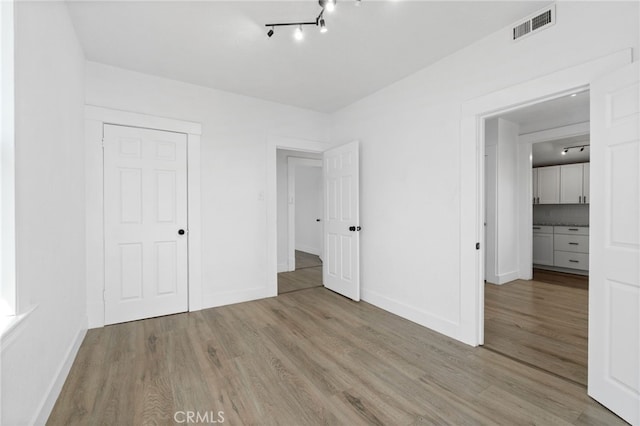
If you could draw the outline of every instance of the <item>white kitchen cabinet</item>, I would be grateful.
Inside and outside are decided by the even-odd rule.
[[[533,263],[537,265],[541,265],[554,266],[554,243],[553,226],[533,226],[533,236],[532,240],[533,244]]]
[[[532,171],[532,188],[533,204],[537,204],[538,194],[538,168],[533,168]]]
[[[548,166],[546,167],[541,167],[537,168],[538,172],[537,187],[537,199],[536,197],[537,204],[559,204],[560,200],[560,166]]]
[[[589,270],[589,228],[580,226],[554,226],[554,266],[558,267],[575,269],[585,271]]]
[[[583,166],[583,203],[587,205],[590,201],[590,163],[584,163]]]
[[[560,204],[583,204],[587,203],[587,198],[589,187],[588,176],[589,178],[589,163],[580,163],[576,164],[560,165]],[[585,182],[586,184],[586,191],[585,188]]]

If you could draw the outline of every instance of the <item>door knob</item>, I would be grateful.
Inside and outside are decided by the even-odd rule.
[[[183,229],[179,229],[178,232],[179,235],[183,235],[185,234],[185,230]]]

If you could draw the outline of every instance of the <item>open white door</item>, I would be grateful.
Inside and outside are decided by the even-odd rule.
[[[327,150],[323,154],[324,200],[325,219],[324,238],[323,279],[325,287],[356,301],[360,301],[359,259],[359,145],[357,141],[345,145]]]
[[[104,199],[105,277],[105,325],[188,311],[187,198],[187,138],[186,134],[113,125],[104,125]]]
[[[636,425],[640,424],[640,102],[640,64],[636,62],[591,83],[591,132],[590,257],[588,394],[627,421]]]

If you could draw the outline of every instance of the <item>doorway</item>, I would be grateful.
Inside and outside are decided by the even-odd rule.
[[[484,264],[484,129],[485,119],[529,105],[571,94],[580,89],[590,89],[590,120],[592,160],[590,172],[592,202],[590,206],[590,246],[588,394],[625,419],[633,423],[639,419],[638,402],[640,395],[637,382],[628,381],[628,377],[638,377],[638,309],[638,277],[637,270],[639,205],[637,187],[631,181],[638,182],[638,101],[638,62],[631,63],[631,50],[627,49],[598,59],[486,95],[464,103],[462,110],[462,142],[471,152],[460,159],[463,167],[461,193],[462,228],[461,239],[461,288],[461,329],[464,339],[475,345],[484,344],[484,301],[485,297]],[[518,234],[520,258],[523,263],[531,262],[531,239],[527,238],[528,228]],[[525,215],[532,202],[532,192],[519,193]],[[531,171],[523,169],[518,177],[524,180],[531,180]],[[529,152],[523,160],[532,161]]]
[[[283,251],[282,237],[278,235],[283,225],[278,226],[278,204],[283,199],[278,200],[278,185],[278,150],[289,150],[301,152],[321,154],[323,163],[323,215],[322,219],[323,233],[323,265],[322,269],[323,285],[328,289],[356,301],[360,301],[360,232],[362,228],[359,222],[359,140],[333,147],[323,143],[278,137],[269,141],[268,152],[267,208],[268,238],[267,256],[268,264],[267,286],[270,294],[274,296],[278,294],[277,272],[285,270],[279,260]]]
[[[322,224],[323,210],[323,183],[321,154],[279,149],[277,153],[278,195],[278,251],[279,255],[278,282],[278,295],[322,286],[322,266],[323,228]],[[282,260],[282,254],[286,252],[286,258]]]
[[[486,239],[484,347],[501,354],[552,373],[586,387],[587,383],[588,311],[589,151],[589,91],[577,91],[561,97],[504,113],[485,120],[485,155]],[[518,261],[519,233],[533,244],[527,264]],[[533,194],[527,206],[518,205],[518,194]]]

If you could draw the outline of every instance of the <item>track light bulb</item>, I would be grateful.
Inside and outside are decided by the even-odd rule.
[[[321,0],[320,1],[320,5],[329,12],[333,12],[336,8],[336,0],[325,0],[324,2]]]
[[[273,26],[268,32],[267,34],[270,39],[273,35],[274,33]]]
[[[299,41],[301,41],[302,40],[304,36],[302,30],[302,26],[300,25],[294,32],[294,38]]]
[[[325,22],[325,21],[322,17],[319,22],[320,26],[320,32],[322,33],[326,33],[328,31]]]
[[[585,146],[582,146],[580,150],[580,152],[583,152],[585,148]]]
[[[562,152],[562,155],[566,155],[568,151],[568,149],[564,149]]]

